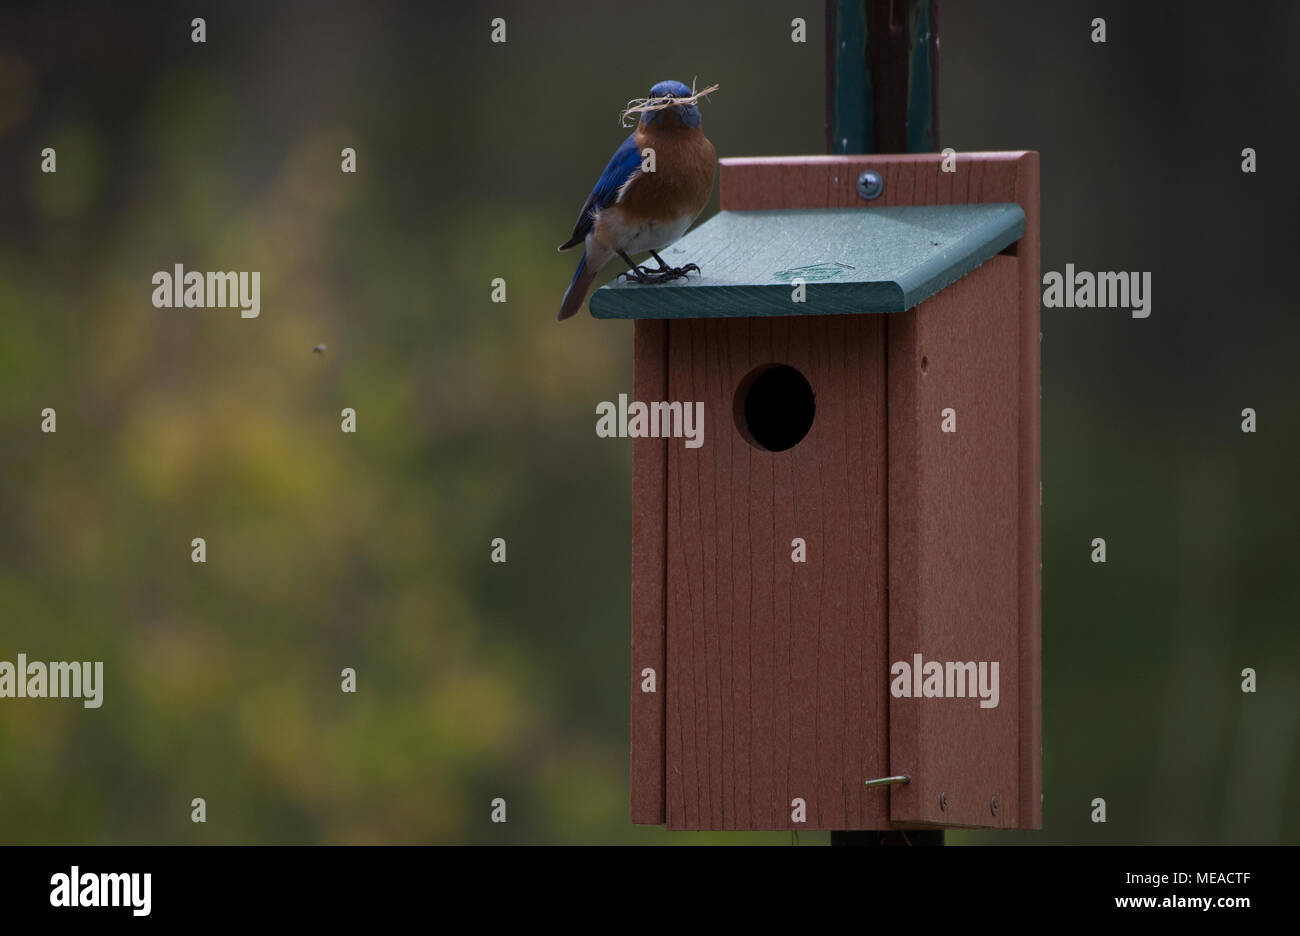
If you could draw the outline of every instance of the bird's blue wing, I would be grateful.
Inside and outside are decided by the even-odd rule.
[[[614,202],[621,188],[641,166],[641,157],[633,133],[620,145],[611,158],[583,206],[570,239],[559,249],[563,250],[582,242],[592,227],[591,210],[606,207]]]
[[[613,203],[617,196],[618,191],[641,166],[641,156],[636,144],[635,135],[630,135],[614,153],[595,186],[589,200],[595,206],[603,208]]]

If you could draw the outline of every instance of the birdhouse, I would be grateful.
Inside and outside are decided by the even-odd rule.
[[[683,829],[1037,828],[1041,825],[1040,714],[1040,452],[1038,155],[1022,152],[957,155],[841,156],[721,160],[721,211],[663,253],[669,265],[698,264],[702,273],[667,284],[610,283],[590,300],[595,318],[635,318],[635,402],[703,404],[703,444],[689,445],[665,432],[635,438],[633,470],[631,781],[633,822]]]

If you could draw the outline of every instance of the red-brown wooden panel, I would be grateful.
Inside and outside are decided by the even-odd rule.
[[[1015,199],[1026,213],[1026,232],[1013,251],[1019,261],[1019,313],[1020,381],[1018,391],[1020,422],[1019,453],[1019,517],[1018,594],[1021,678],[1020,697],[1020,828],[1042,828],[1041,686],[1041,448],[1040,209],[1039,154],[1032,151],[1017,162]]]
[[[888,792],[862,785],[887,768],[887,703],[885,579],[884,319],[876,315],[670,321],[668,398],[673,401],[704,402],[705,444],[692,450],[677,438],[668,443],[667,616],[667,823],[673,829],[887,828]],[[775,363],[792,365],[809,380],[816,395],[816,416],[807,437],[783,453],[760,450],[746,441],[735,424],[735,397],[743,379],[757,367]],[[798,796],[806,802],[807,822],[792,823],[790,802]],[[792,562],[792,540],[806,540],[807,562]]]
[[[665,680],[666,491],[667,463],[666,439],[638,438],[633,440],[633,561],[631,599],[631,822],[641,824],[664,824]],[[634,399],[642,401],[667,399],[667,322],[660,320],[640,320],[635,323],[634,346]],[[654,669],[655,693],[643,693],[644,669]]]
[[[890,773],[911,776],[911,784],[893,788],[890,817],[897,822],[1016,828],[1019,817],[1019,682],[1021,669],[1018,631],[1019,433],[1018,258],[1000,255],[914,309],[890,318],[888,362],[889,458],[889,662],[905,661],[914,673],[916,653],[926,662],[987,665],[998,664],[996,707],[984,708],[971,686],[947,685],[966,698],[890,698]],[[951,410],[956,432],[942,431],[944,410]]]
[[[721,210],[751,210],[790,208],[875,207],[882,206],[1011,202],[1037,195],[1037,152],[958,153],[955,157],[955,172],[942,172],[940,154],[753,157],[721,159]],[[868,168],[879,172],[884,183],[881,196],[869,202],[862,200],[855,187],[859,174]],[[1037,197],[1031,206],[1023,204],[1029,226],[1030,207],[1037,215]],[[1033,176],[1033,186],[1026,185],[1029,174]]]

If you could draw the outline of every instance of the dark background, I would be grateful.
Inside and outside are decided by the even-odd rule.
[[[741,1],[680,6],[492,1],[488,4],[260,3],[9,3],[0,8],[0,657],[105,661],[104,708],[13,699],[0,703],[0,843],[791,842],[791,834],[673,835],[626,819],[630,443],[595,438],[595,404],[631,390],[631,327],[627,322],[552,321],[576,258],[555,254],[598,172],[623,135],[617,112],[663,77],[722,86],[702,111],[720,156],[815,153],[823,151],[823,3]],[[949,842],[1300,842],[1300,640],[1296,629],[1300,432],[1294,296],[1299,5],[1292,3],[943,2],[940,13],[941,145],[961,150],[1036,149],[1042,153],[1043,269],[1152,271],[1152,317],[1115,310],[1043,310],[1043,617],[1044,831],[949,834]],[[236,310],[153,309],[150,276],[179,262],[194,270],[261,270],[262,317],[245,322]],[[341,147],[357,148],[359,173],[339,173]],[[339,692],[342,667],[358,669],[360,692]],[[508,19],[508,43],[488,42],[492,17]],[[507,825],[488,821],[494,796],[509,800]],[[508,540],[508,564],[487,561],[495,536]],[[808,19],[809,43],[790,42],[792,17]],[[192,537],[207,538],[208,564],[190,563]],[[39,432],[42,408],[57,408],[58,434]],[[207,798],[208,823],[190,823],[192,797]],[[58,174],[39,172],[44,146],[57,148]],[[356,435],[338,431],[343,406],[358,411]],[[1239,691],[1244,666],[1259,671],[1258,694]],[[207,18],[207,44],[190,43],[192,17]],[[489,302],[494,276],[507,278],[509,302]],[[1108,823],[1088,821],[1095,796],[1108,800]],[[1258,174],[1239,171],[1245,146],[1258,150]],[[1245,406],[1260,414],[1256,435],[1239,431]],[[1108,43],[1090,42],[1092,18],[1106,18]],[[1089,561],[1095,536],[1107,538],[1107,564]]]

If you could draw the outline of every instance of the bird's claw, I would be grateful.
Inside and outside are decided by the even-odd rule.
[[[621,276],[631,282],[647,282],[656,272],[643,265],[621,273]]]
[[[639,266],[622,274],[629,282],[645,284],[656,284],[668,282],[685,277],[692,271],[699,273],[700,269],[696,264],[690,263],[681,267],[673,268],[665,266],[657,270],[652,270],[644,266]]]

